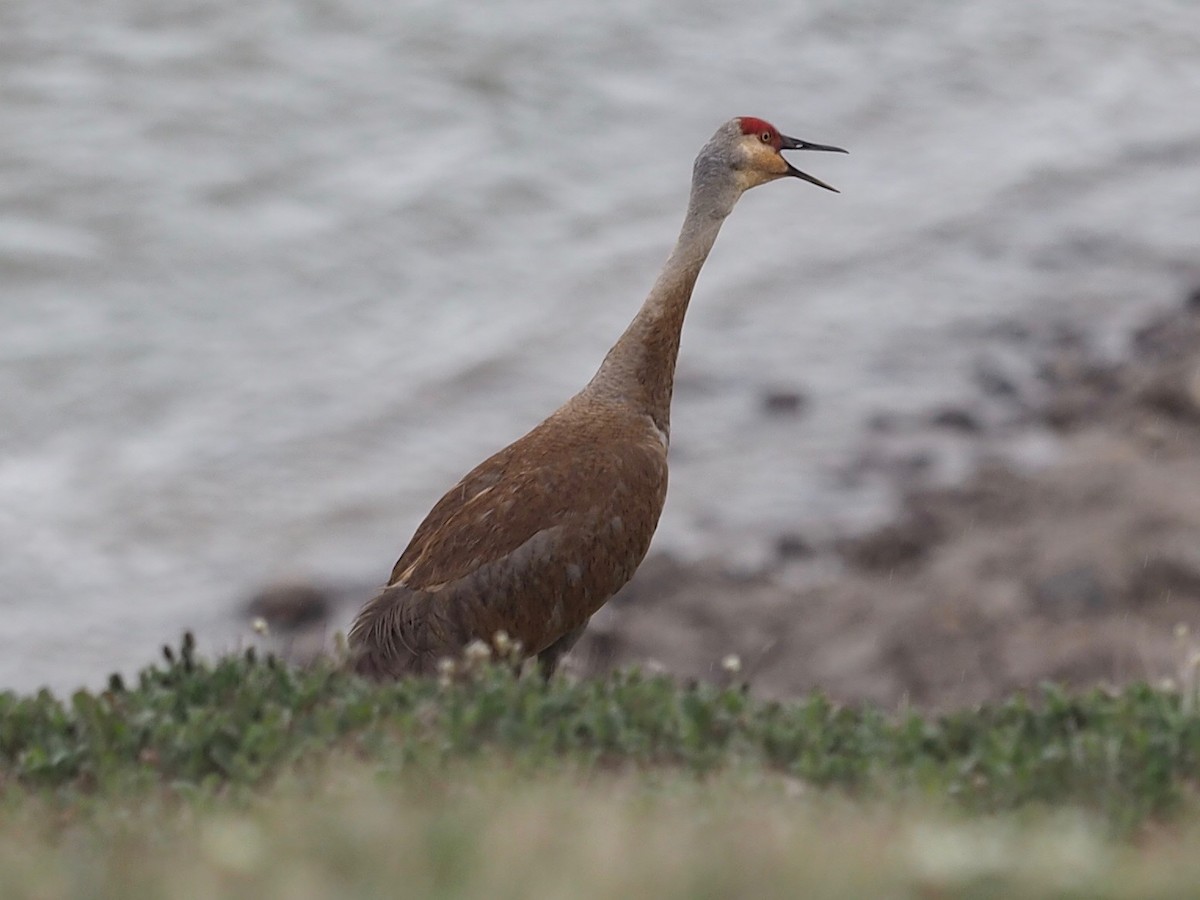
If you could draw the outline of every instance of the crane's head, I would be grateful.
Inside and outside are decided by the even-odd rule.
[[[745,116],[731,120],[716,135],[733,145],[728,147],[728,162],[734,169],[743,190],[787,176],[799,178],[822,188],[836,192],[835,188],[812,176],[799,170],[783,157],[781,151],[792,150],[808,150],[847,153],[842,148],[808,142],[783,135],[771,124],[759,118]]]

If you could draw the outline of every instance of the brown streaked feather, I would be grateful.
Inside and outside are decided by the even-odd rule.
[[[616,406],[591,404],[584,410],[570,403],[538,427],[473,470],[438,502],[419,528],[394,569],[391,584],[363,609],[350,635],[360,673],[379,676],[431,671],[440,656],[452,656],[472,639],[491,640],[501,629],[523,644],[526,654],[538,654],[570,632],[581,628],[594,611],[629,579],[647,550],[665,499],[667,472],[665,449],[650,419]]]
[[[474,469],[439,501],[419,528],[393,570],[389,586],[401,584],[414,590],[436,591],[482,567],[506,557],[539,532],[561,526],[582,526],[586,517],[614,504],[627,507],[654,495],[657,480],[666,478],[665,450],[648,429],[648,423],[633,421],[624,411],[606,410],[609,415],[595,415],[583,422],[558,414]],[[643,432],[642,440],[624,432]]]
[[[405,581],[404,574],[422,554],[432,538],[444,529],[449,521],[462,512],[466,505],[477,500],[482,492],[490,490],[503,478],[517,444],[513,444],[494,454],[472,470],[441,498],[418,527],[405,550],[395,564],[388,582],[389,586]]]

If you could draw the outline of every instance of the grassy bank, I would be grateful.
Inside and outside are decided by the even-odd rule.
[[[1,896],[390,896],[406,884],[405,896],[527,896],[529,890],[571,896],[680,896],[783,895],[874,896],[889,890],[1044,891],[1053,896],[1147,896],[1200,884],[1200,865],[1187,850],[1199,819],[1193,786],[1200,769],[1200,721],[1188,698],[1142,686],[1072,697],[1047,687],[1035,696],[942,717],[839,707],[816,695],[787,705],[754,702],[739,685],[686,687],[629,673],[578,683],[513,678],[504,668],[482,665],[457,678],[373,686],[326,667],[300,671],[249,654],[205,661],[188,642],[130,684],[70,697],[0,695],[0,774],[5,815],[0,830]]]

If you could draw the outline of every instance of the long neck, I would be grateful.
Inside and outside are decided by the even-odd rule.
[[[712,203],[702,190],[704,184],[695,184],[680,236],[661,273],[638,313],[608,354],[584,392],[587,396],[621,402],[650,417],[664,433],[669,433],[669,416],[675,370],[683,322],[696,280],[735,198],[726,203]]]

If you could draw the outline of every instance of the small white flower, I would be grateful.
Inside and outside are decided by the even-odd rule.
[[[727,654],[721,661],[721,666],[724,671],[732,675],[739,673],[743,667],[739,656],[735,654]]]
[[[467,662],[473,665],[479,665],[488,661],[491,656],[491,649],[483,640],[475,639],[468,644],[464,650],[464,656]]]
[[[261,636],[267,636],[269,632],[269,625],[265,618],[260,616],[253,619],[251,623],[252,630],[257,634]]]

